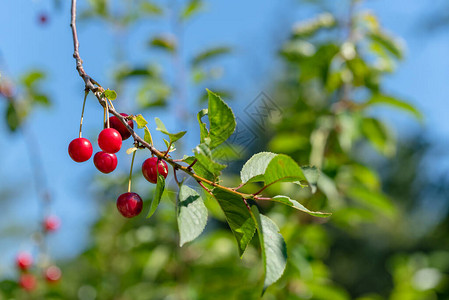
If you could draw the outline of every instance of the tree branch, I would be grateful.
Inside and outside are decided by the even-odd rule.
[[[113,105],[107,105],[108,99],[103,95],[104,89],[98,83],[89,76],[87,74],[84,70],[81,57],[79,53],[79,44],[76,27],[76,0],[72,0],[71,15],[71,24],[74,49],[73,57],[76,59],[76,68],[80,76],[85,81],[85,88],[93,93],[99,102],[103,107],[107,108],[108,112],[116,116],[131,134],[135,142],[137,142],[149,150],[154,155],[170,164],[173,168],[178,169],[184,172],[195,179],[203,188],[205,183],[211,186],[230,193],[235,194],[246,199],[251,199],[255,196],[251,194],[245,194],[224,186],[222,186],[214,182],[197,175],[188,167],[179,164],[169,157],[165,153],[160,151],[140,137],[128,124],[126,118],[116,111]]]

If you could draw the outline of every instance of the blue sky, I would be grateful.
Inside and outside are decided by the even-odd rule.
[[[62,229],[49,239],[54,257],[72,256],[79,252],[88,242],[88,225],[94,220],[98,210],[92,198],[92,187],[88,184],[96,170],[92,163],[78,164],[71,161],[67,154],[67,146],[77,133],[83,93],[83,85],[75,70],[68,1],[57,12],[51,7],[52,1],[36,0],[0,1],[0,71],[6,75],[16,78],[33,67],[47,70],[49,74],[45,87],[55,103],[49,110],[37,109],[29,121],[30,126],[39,139],[37,146],[43,154],[46,175],[50,183],[54,201],[54,212],[63,219]],[[191,21],[185,29],[185,57],[189,56],[206,46],[217,45],[229,45],[235,48],[232,57],[224,61],[225,73],[222,84],[234,89],[235,101],[231,105],[237,108],[267,89],[281,65],[276,53],[279,45],[286,38],[293,23],[299,19],[313,16],[310,10],[303,9],[294,0],[274,1],[226,1],[210,0],[203,14]],[[397,72],[386,79],[387,90],[413,103],[424,112],[425,118],[424,130],[442,151],[440,155],[445,156],[447,152],[449,130],[447,97],[449,86],[446,82],[449,77],[449,39],[445,36],[419,30],[423,17],[429,10],[428,4],[420,1],[394,0],[367,1],[364,6],[373,10],[379,17],[384,27],[403,38],[407,45],[407,54],[404,62],[400,64]],[[0,229],[19,224],[23,225],[24,233],[12,239],[0,236],[0,275],[10,267],[16,251],[30,249],[29,236],[37,225],[38,208],[30,164],[22,136],[7,133],[4,122],[0,122],[0,145],[1,163],[0,174],[1,190],[8,190],[8,197],[1,197],[0,206],[4,211],[0,220]],[[105,86],[110,82],[114,63],[114,52],[119,42],[133,63],[151,58],[145,44],[149,33],[168,30],[168,24],[153,25],[147,22],[136,25],[128,36],[118,34],[100,22],[80,23],[78,28],[81,44],[80,51],[85,64],[86,71]],[[102,109],[91,97],[86,108],[84,135],[94,138],[101,127]],[[406,135],[421,128],[409,116],[385,111],[385,116],[401,135]],[[177,127],[176,119],[167,113],[156,111],[169,127]],[[125,153],[119,159],[119,172],[127,173],[129,164]],[[49,24],[39,27],[37,20],[40,12],[49,12]],[[441,162],[439,170],[446,173],[449,168],[447,159]],[[124,101],[116,105],[122,109],[132,108]],[[86,2],[79,0],[81,6]]]

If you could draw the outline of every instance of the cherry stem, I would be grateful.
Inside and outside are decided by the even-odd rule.
[[[194,165],[196,164],[197,160],[196,158],[187,168],[187,169],[191,170]]]
[[[83,119],[85,107],[85,105],[88,93],[89,93],[89,91],[87,88],[85,91],[85,94],[83,102],[81,117],[80,123],[79,134],[79,138],[83,137],[82,136],[82,129]]]
[[[176,174],[177,169],[174,165],[173,168],[174,178],[178,185],[180,184],[180,183],[177,177],[177,172]]]
[[[134,161],[135,156],[136,152],[135,150],[133,153],[132,160],[131,164],[129,177],[128,188],[128,194],[131,190],[131,185],[132,177],[132,173]]]
[[[107,127],[105,128],[109,128],[110,127],[109,116],[109,106],[108,101],[105,102],[106,106],[105,108],[106,110],[106,122],[107,124],[106,123]]]

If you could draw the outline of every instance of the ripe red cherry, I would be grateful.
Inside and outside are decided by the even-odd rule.
[[[60,277],[61,279],[61,273],[62,275],[60,268],[59,268],[56,266],[51,266],[46,269],[44,274],[47,281],[53,283],[59,281]]]
[[[122,138],[122,140],[124,140],[128,139],[131,135],[131,134],[128,130],[120,121],[116,116],[114,116],[109,119],[110,123],[110,127],[116,129],[120,134]],[[130,127],[133,128],[133,122],[132,120],[128,120],[127,122]],[[124,113],[121,113],[122,116],[127,117],[128,115]]]
[[[111,172],[114,171],[117,166],[117,159],[116,155],[111,153],[107,153],[103,151],[99,151],[101,152],[97,152],[94,156],[94,163],[97,169],[101,172],[106,174]]]
[[[157,172],[162,175],[166,178],[168,173],[168,167],[165,161],[161,160],[160,159],[158,163],[158,158],[156,157],[151,157],[144,161],[142,165],[142,172],[144,176],[149,182],[153,183],[157,183]],[[156,167],[157,164],[157,169]]]
[[[25,252],[20,252],[22,253],[19,253],[16,259],[16,263],[18,268],[24,271],[28,270],[31,266],[33,263],[33,259],[31,255],[29,253]]]
[[[122,139],[120,133],[115,129],[111,128],[107,128],[103,130],[99,133],[98,139],[98,143],[100,148],[104,151],[108,153],[115,153],[119,151],[121,147],[122,143]]]
[[[127,218],[131,218],[136,216],[139,215],[142,210],[143,202],[141,198],[138,194],[129,192],[128,192],[119,196],[117,200],[117,207],[119,211],[123,216]]]
[[[22,274],[20,277],[19,282],[20,286],[25,290],[27,291],[31,291],[35,289],[37,284],[36,278],[31,274]]]
[[[68,152],[71,158],[76,162],[82,162],[86,161],[92,156],[93,150],[92,145],[88,139],[84,138],[77,138],[73,140],[72,140],[68,148]]]
[[[44,227],[45,231],[50,232],[56,231],[60,226],[60,219],[56,216],[53,215],[46,217],[44,221]]]

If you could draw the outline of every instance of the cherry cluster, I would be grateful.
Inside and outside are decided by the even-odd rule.
[[[121,149],[122,141],[128,139],[131,135],[130,131],[125,127],[117,117],[112,116],[106,124],[109,126],[101,131],[98,137],[98,144],[101,150],[94,155],[94,164],[99,171],[106,174],[110,173],[116,169],[118,163],[116,153]],[[129,182],[128,192],[120,195],[117,200],[117,209],[124,217],[129,218],[135,217],[141,213],[143,206],[143,201],[139,195],[130,191],[132,167],[132,161]],[[71,141],[68,148],[68,152],[71,158],[76,162],[84,162],[90,159],[93,153],[93,148],[91,143],[87,138],[82,138],[80,133],[80,137]],[[142,167],[142,172],[146,180],[152,183],[157,183],[157,179],[158,173],[166,178],[168,173],[168,167],[165,161],[161,160],[156,157],[150,157],[143,162]],[[125,117],[130,128],[134,128],[133,120],[125,113],[120,114]]]
[[[19,284],[21,288],[29,292],[33,291],[37,286],[38,282],[37,278],[31,271],[33,264],[33,258],[31,254],[27,252],[19,252],[16,258],[16,265],[20,273]],[[60,279],[62,274],[60,268],[55,265],[51,265],[44,268],[43,273],[43,278],[49,283],[57,283]],[[46,217],[43,223],[43,228],[44,232],[48,233],[56,231],[60,226],[60,221],[58,217],[52,215],[47,217]]]

